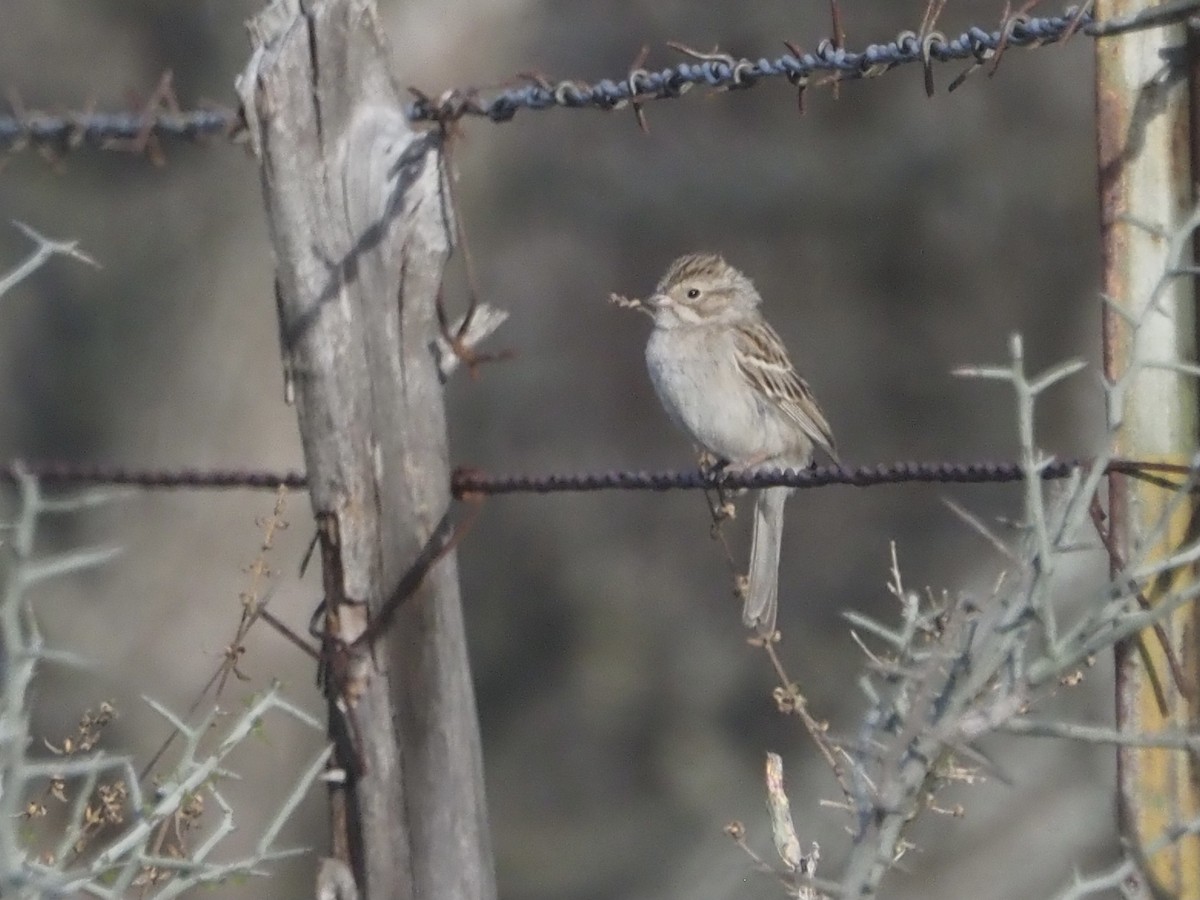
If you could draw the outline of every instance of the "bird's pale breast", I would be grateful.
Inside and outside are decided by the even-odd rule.
[[[804,467],[811,459],[812,448],[789,420],[767,400],[754,392],[736,366],[732,333],[725,327],[654,329],[646,346],[646,359],[651,381],[670,418],[708,451],[735,464],[753,461],[790,467]]]

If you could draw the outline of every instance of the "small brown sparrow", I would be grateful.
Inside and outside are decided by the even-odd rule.
[[[690,254],[674,261],[647,302],[655,324],[645,350],[650,378],[666,412],[701,448],[739,471],[756,467],[801,469],[811,465],[817,447],[838,463],[832,432],[810,389],[791,364],[782,341],[760,314],[761,297],[750,280],[715,254]],[[778,599],[778,571],[785,502],[793,488],[762,488],[756,500],[751,555],[743,616],[744,623],[765,635],[774,634]]]

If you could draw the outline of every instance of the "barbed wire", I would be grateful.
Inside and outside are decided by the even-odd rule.
[[[622,470],[599,472],[529,475],[493,475],[474,468],[459,467],[452,473],[451,486],[454,496],[480,495],[574,493],[608,490],[645,491],[758,488],[776,486],[810,489],[835,485],[862,487],[909,483],[974,484],[1019,482],[1025,478],[1023,468],[1013,461],[927,462],[902,461],[854,467],[818,466],[802,470],[758,470],[750,472],[662,471],[657,472]],[[34,476],[49,486],[102,486],[195,490],[306,488],[307,476],[298,470],[278,471],[243,468],[135,468],[103,464],[48,461],[11,461],[0,465],[0,480],[15,481],[22,473]],[[1160,482],[1166,487],[1178,487],[1160,475],[1186,476],[1191,470],[1188,466],[1151,461],[1113,459],[1105,470]],[[1052,460],[1039,473],[1044,480],[1060,480],[1091,463],[1086,459]]]
[[[45,146],[61,150],[70,150],[83,144],[99,149],[121,149],[115,144],[142,141],[148,132],[155,136],[194,141],[215,136],[228,136],[238,128],[240,118],[236,110],[213,108],[174,113],[129,111],[113,113],[75,112],[58,115],[33,112],[20,115],[0,116],[0,148],[19,149],[27,145]]]
[[[283,471],[243,468],[211,468],[191,467],[165,468],[138,468],[107,464],[40,460],[36,461],[14,460],[0,464],[0,481],[15,481],[23,474],[30,475],[49,486],[102,486],[192,490],[235,489],[275,490],[282,486],[292,489],[307,488],[307,476],[302,472],[293,470]]]
[[[790,43],[791,52],[772,59],[753,60],[717,51],[703,53],[679,44],[668,45],[694,60],[653,72],[637,64],[624,78],[600,80],[594,83],[567,80],[551,83],[536,75],[523,76],[532,83],[502,90],[483,100],[478,89],[452,89],[434,99],[420,93],[406,111],[411,120],[454,121],[466,115],[485,117],[496,122],[509,121],[519,109],[574,108],[618,109],[644,101],[677,98],[698,84],[717,91],[751,88],[764,79],[785,78],[803,92],[815,76],[825,76],[829,82],[878,77],[901,65],[920,63],[929,71],[933,64],[970,60],[972,65],[949,86],[953,91],[969,73],[991,60],[1004,47],[1034,47],[1061,42],[1077,31],[1090,34],[1097,24],[1084,6],[1069,6],[1061,16],[1036,17],[1019,14],[1007,17],[996,30],[973,25],[953,39],[938,31],[904,31],[889,43],[873,44],[858,52],[841,47],[832,39],[821,40],[813,52],[802,53]]]
[[[551,81],[540,74],[521,74],[521,85],[495,88],[453,88],[434,97],[410,87],[416,99],[405,108],[410,121],[451,123],[469,115],[503,123],[512,119],[518,111],[554,108],[616,110],[632,105],[642,122],[642,102],[679,97],[697,85],[719,92],[746,89],[768,79],[785,78],[802,93],[817,78],[824,83],[877,77],[906,64],[921,64],[926,72],[926,89],[932,93],[932,64],[969,60],[970,66],[949,84],[952,91],[970,74],[1011,47],[1036,47],[1061,43],[1077,32],[1097,38],[1177,22],[1200,9],[1200,0],[1170,0],[1130,16],[1096,22],[1088,4],[1069,6],[1060,16],[1009,15],[995,29],[972,25],[954,38],[937,31],[904,31],[888,43],[871,44],[859,52],[847,49],[834,39],[821,40],[812,52],[803,52],[788,42],[789,52],[773,59],[736,57],[723,51],[701,52],[673,42],[669,47],[688,56],[690,60],[658,70],[643,68],[641,57],[626,75],[592,82],[577,80]],[[144,110],[109,113],[90,111],[55,114],[17,109],[10,115],[0,115],[0,149],[14,150],[32,146],[63,153],[79,146],[146,152],[148,143],[160,138],[194,141],[213,136],[239,137],[245,129],[239,110],[218,107],[187,111],[177,109],[167,74]]]

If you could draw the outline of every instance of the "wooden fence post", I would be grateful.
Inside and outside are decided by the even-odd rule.
[[[1104,294],[1124,312],[1139,317],[1159,279],[1169,267],[1169,240],[1146,229],[1147,224],[1172,231],[1184,224],[1195,202],[1188,38],[1185,27],[1179,24],[1096,41],[1096,88]],[[1168,834],[1171,827],[1194,818],[1200,810],[1200,784],[1194,755],[1163,749],[1123,747],[1118,750],[1119,802],[1123,831],[1152,885],[1141,885],[1137,895],[1200,899],[1200,838],[1190,835],[1151,855],[1145,850]],[[1197,708],[1179,688],[1200,698],[1200,658],[1193,605],[1188,604],[1164,621],[1164,630],[1186,684],[1177,684],[1159,641],[1152,633],[1118,646],[1116,707],[1119,729],[1132,733],[1194,732]],[[1127,394],[1117,450],[1120,456],[1190,464],[1197,449],[1197,385],[1194,377],[1163,368],[1142,370]],[[1161,299],[1162,312],[1148,316],[1137,338],[1142,360],[1196,364],[1196,303],[1193,282],[1178,277]],[[1110,524],[1126,559],[1140,546],[1174,493],[1132,478],[1114,477],[1110,489]],[[1115,380],[1125,371],[1134,348],[1134,334],[1121,315],[1109,308],[1104,319],[1105,376]],[[1151,558],[1167,557],[1194,536],[1195,503],[1182,503],[1157,544],[1143,549]],[[1101,20],[1150,8],[1148,0],[1096,0],[1095,16]],[[1157,579],[1145,592],[1151,604],[1196,575],[1181,568],[1173,578]]]
[[[373,0],[276,0],[249,23],[254,54],[238,85],[252,143],[259,160],[276,266],[278,308],[284,365],[295,396],[313,507],[318,522],[326,597],[326,663],[332,733],[347,781],[331,788],[334,854],[349,865],[366,898],[493,898],[495,886],[482,780],[481,752],[453,552],[437,559],[451,502],[445,412],[433,345],[438,333],[435,308],[452,229],[437,132],[414,133],[408,125]],[[411,594],[413,565],[432,565]],[[367,628],[381,632],[371,640],[353,641]]]

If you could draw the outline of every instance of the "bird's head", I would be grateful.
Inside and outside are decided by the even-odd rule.
[[[657,327],[676,328],[735,322],[743,318],[761,303],[760,295],[746,276],[715,254],[689,254],[674,261],[647,302],[652,309]]]

